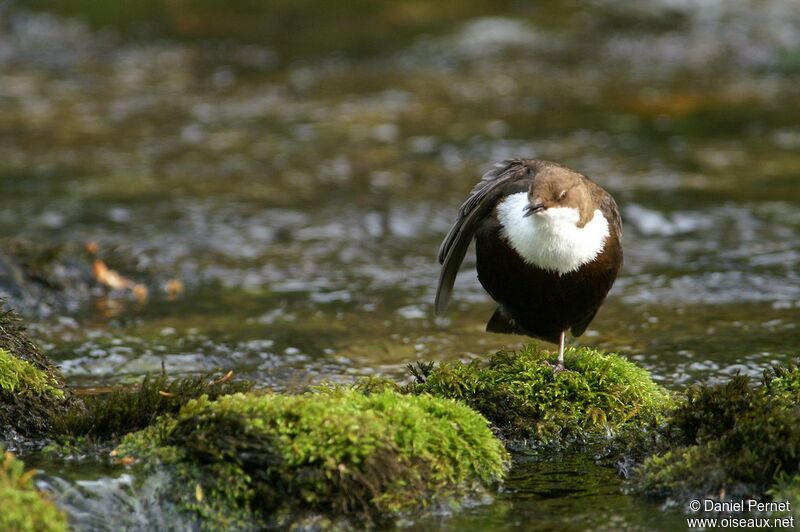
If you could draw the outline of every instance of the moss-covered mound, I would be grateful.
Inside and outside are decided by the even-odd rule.
[[[548,362],[555,362],[554,354],[530,346],[517,352],[498,352],[486,363],[477,360],[465,365],[459,362],[440,365],[434,369],[417,373],[417,383],[411,387],[413,392],[460,400],[486,416],[505,437],[512,439],[530,438],[541,443],[583,440],[596,435],[604,435],[628,427],[655,424],[672,404],[670,395],[652,380],[646,371],[617,355],[602,353],[588,348],[570,349],[565,354],[567,371],[554,373]]]
[[[32,481],[33,471],[25,472],[23,463],[12,456],[11,452],[5,452],[0,467],[0,530],[12,532],[41,532],[64,531],[68,530],[66,518],[62,512],[48,499],[35,489]]]
[[[348,518],[362,524],[380,524],[407,512],[454,500],[501,478],[507,457],[502,445],[492,434],[485,419],[461,403],[428,396],[407,396],[388,390],[368,395],[355,390],[336,389],[299,395],[239,394],[221,397],[214,402],[204,398],[188,403],[176,417],[124,438],[119,455],[136,458],[145,469],[167,467],[173,474],[171,497],[180,508],[196,513],[202,528],[284,526],[315,513]]]
[[[71,402],[68,394],[64,392],[61,376],[56,368],[36,347],[28,338],[19,318],[13,310],[4,310],[0,300],[0,439],[9,440],[18,434],[31,437],[40,437],[50,432],[50,419],[65,412]]]
[[[719,501],[747,497],[765,500],[770,492],[781,493],[781,497],[799,497],[800,489],[797,479],[800,475],[800,371],[795,364],[765,371],[760,387],[751,387],[747,377],[736,376],[726,383],[712,386],[692,386],[686,390],[684,399],[671,415],[664,433],[670,444],[667,452],[648,458],[634,473],[630,484],[635,491],[651,495],[672,496],[679,500],[708,497]]]

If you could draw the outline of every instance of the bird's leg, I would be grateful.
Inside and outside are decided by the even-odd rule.
[[[556,364],[552,367],[554,372],[564,371],[566,369],[564,363],[564,355],[565,347],[566,331],[562,331],[560,336],[559,345],[558,355]]]

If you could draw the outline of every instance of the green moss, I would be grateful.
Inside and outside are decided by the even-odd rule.
[[[403,393],[404,389],[394,381],[389,379],[372,376],[368,377],[364,377],[359,379],[353,384],[352,388],[364,394],[368,395],[385,391],[393,391]],[[323,387],[320,391],[324,391],[327,389]]]
[[[502,445],[492,434],[485,419],[460,403],[428,396],[406,396],[387,389],[366,395],[356,390],[336,389],[297,395],[256,394],[223,396],[214,402],[204,398],[189,402],[175,418],[124,439],[119,454],[171,467],[175,484],[174,496],[180,506],[197,514],[205,528],[220,528],[248,522],[267,522],[274,526],[285,526],[312,513],[351,518],[362,524],[382,523],[407,511],[418,510],[436,503],[453,501],[475,489],[502,478],[507,457]]]
[[[670,447],[665,453],[648,458],[634,473],[630,484],[635,491],[646,494],[682,498],[711,496],[717,499],[743,497],[765,498],[774,486],[800,475],[800,406],[798,393],[800,376],[795,364],[765,371],[761,387],[752,387],[745,376],[734,376],[726,384],[693,386],[684,391],[684,398],[671,415],[664,431]]]
[[[458,362],[441,365],[432,370],[429,366],[415,369],[417,383],[411,388],[414,393],[457,399],[464,402],[484,415],[509,439],[532,438],[537,442],[547,443],[580,440],[621,430],[630,426],[656,423],[672,403],[670,395],[651,380],[647,372],[615,354],[606,354],[586,348],[567,350],[565,357],[569,371],[554,373],[547,362],[554,362],[553,355],[530,346],[517,352],[497,352],[487,363],[476,361],[466,364]]]
[[[770,368],[765,371],[762,377],[762,383],[767,393],[773,393],[786,392],[797,401],[800,401],[800,368],[797,361],[791,361],[785,366],[775,366]]]
[[[38,368],[33,364],[14,356],[5,349],[0,348],[0,391],[27,396],[34,395],[51,395],[60,398],[64,398],[64,392],[59,388],[56,380],[46,372]]]
[[[3,461],[0,465],[0,509],[0,530],[12,532],[39,532],[64,531],[68,529],[65,515],[48,499],[34,488],[32,481],[33,471],[25,472],[23,463],[12,456],[11,452],[5,452]]]

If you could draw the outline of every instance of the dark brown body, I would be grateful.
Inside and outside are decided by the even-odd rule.
[[[496,214],[484,220],[476,232],[476,249],[478,278],[484,288],[499,305],[498,312],[503,316],[495,316],[486,327],[489,332],[522,334],[558,344],[561,331],[570,330],[575,337],[581,335],[593,318],[613,284],[622,261],[622,253],[617,234],[611,230],[603,250],[596,259],[575,271],[561,275],[528,264],[511,248],[501,234]]]

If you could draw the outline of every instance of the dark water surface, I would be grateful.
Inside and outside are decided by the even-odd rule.
[[[47,243],[93,241],[131,257],[130,271],[184,282],[185,293],[172,302],[157,288],[146,303],[98,295],[69,308],[43,305],[26,315],[36,338],[60,364],[70,384],[91,386],[133,380],[164,367],[174,375],[221,367],[275,389],[294,389],[323,380],[349,382],[361,375],[405,376],[404,364],[417,360],[466,360],[523,343],[519,337],[487,335],[482,328],[493,307],[476,280],[470,255],[456,284],[454,301],[446,318],[433,319],[431,307],[438,273],[435,252],[467,190],[494,161],[516,156],[549,158],[588,174],[615,195],[623,211],[626,263],[607,303],[580,342],[627,355],[670,388],[740,372],[756,376],[770,364],[796,356],[800,335],[800,13],[790,0],[706,2],[648,0],[626,8],[601,0],[589,6],[552,2],[492,15],[490,3],[468,2],[463,13],[443,7],[401,14],[391,7],[364,12],[364,24],[345,24],[337,41],[331,24],[216,34],[174,5],[143,32],[124,27],[125,13],[90,11],[83,20],[4,6],[0,16],[0,235]],[[672,529],[681,513],[662,513],[655,503],[622,496],[615,473],[574,457],[555,467],[520,459],[497,501],[415,526],[446,529],[583,528]],[[343,22],[359,18],[356,3],[339,6]],[[233,2],[225,19],[232,27],[246,19]],[[80,1],[61,8],[81,10]]]

